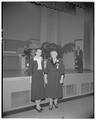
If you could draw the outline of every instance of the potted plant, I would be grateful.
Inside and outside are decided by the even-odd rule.
[[[75,44],[73,43],[68,43],[64,45],[62,49],[63,50],[63,54],[66,54],[70,52],[74,52]]]

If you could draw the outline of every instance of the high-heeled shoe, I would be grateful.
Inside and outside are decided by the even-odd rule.
[[[52,110],[53,109],[53,105],[49,105],[49,110]]]
[[[37,106],[35,109],[37,110],[35,111],[42,112],[43,109],[42,108],[38,109]]]
[[[58,104],[56,104],[54,103],[55,108],[58,108]]]

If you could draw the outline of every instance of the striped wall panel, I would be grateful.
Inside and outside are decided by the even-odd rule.
[[[29,104],[30,102],[30,91],[21,91],[17,92],[12,92],[11,95],[11,105],[12,109],[14,107],[24,106]]]
[[[86,83],[82,83],[81,86],[81,94],[85,94],[86,93],[94,91],[93,90],[93,82],[88,82]]]
[[[71,85],[66,85],[66,96],[70,96],[78,94],[77,93],[77,85],[75,84],[69,84]]]
[[[31,101],[31,96],[30,91],[21,91],[17,92],[12,92],[11,95],[11,107],[13,108],[22,106],[29,105],[31,103],[30,99]],[[63,98],[67,98],[65,97],[69,98],[68,97],[78,96],[78,90],[77,92],[78,88],[77,90],[77,84],[71,84],[67,85],[64,85],[63,88]],[[82,94],[80,95],[85,94],[92,92],[93,90],[93,82],[88,82],[86,83],[81,83],[81,87],[80,85],[81,88],[79,92],[79,94]]]

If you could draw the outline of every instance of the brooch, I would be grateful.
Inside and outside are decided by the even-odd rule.
[[[59,61],[57,61],[56,66],[57,70],[59,67]]]

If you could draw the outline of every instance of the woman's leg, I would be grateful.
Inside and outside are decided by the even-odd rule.
[[[49,110],[52,110],[53,106],[53,99],[51,98],[49,98]]]
[[[57,105],[57,103],[58,99],[56,99],[58,98],[54,99],[54,104]]]
[[[58,98],[54,99],[54,102],[55,108],[58,108],[58,101],[57,103],[58,99],[56,99]]]

